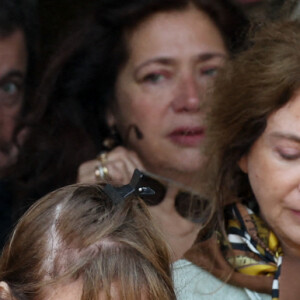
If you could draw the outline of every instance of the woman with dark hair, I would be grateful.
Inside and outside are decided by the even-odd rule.
[[[37,107],[38,119],[31,128],[31,133],[25,144],[17,166],[19,199],[28,199],[29,203],[50,190],[75,181],[84,182],[93,182],[97,180],[109,180],[118,184],[127,183],[134,169],[138,168],[170,179],[195,189],[196,176],[201,168],[203,157],[198,151],[205,134],[202,105],[216,73],[230,53],[239,48],[247,22],[241,12],[231,2],[222,0],[153,0],[149,1],[135,0],[126,1],[110,0],[99,2],[94,14],[64,45],[47,72],[40,90]],[[166,235],[173,249],[175,258],[180,257],[191,245],[198,232],[198,226],[183,218],[174,206],[178,188],[169,188],[163,201],[149,208]],[[23,207],[27,203],[19,203],[17,207]],[[100,153],[99,159],[93,159]]]
[[[299,119],[300,107],[300,21],[286,21],[270,25],[256,34],[251,48],[226,65],[217,78],[207,123],[206,152],[209,156],[205,170],[209,198],[216,204],[217,211],[213,220],[198,237],[194,245],[184,256],[186,260],[175,262],[177,288],[181,293],[178,299],[269,299],[294,300],[299,299],[300,287],[298,282],[300,265],[300,162],[300,123]]]
[[[78,185],[66,186],[47,195],[34,204],[19,221],[9,241],[6,245],[0,258],[0,300],[40,299],[79,300],[117,299],[136,300],[154,300],[158,299],[175,300],[170,269],[170,262],[169,251],[161,239],[155,227],[145,204],[139,198],[144,196],[135,189],[139,181],[134,177],[141,178],[136,171],[133,178],[133,184],[117,188],[110,185]]]

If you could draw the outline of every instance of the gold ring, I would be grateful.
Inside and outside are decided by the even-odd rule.
[[[97,156],[97,160],[101,163],[105,163],[107,160],[108,154],[109,153],[104,151],[102,152]]]
[[[108,172],[108,168],[100,163],[100,164],[95,167],[95,176],[97,181],[108,181],[110,178]]]

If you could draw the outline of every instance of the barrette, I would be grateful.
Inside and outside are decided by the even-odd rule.
[[[149,196],[153,196],[155,195],[155,191],[149,187],[141,185],[141,179],[145,176],[142,172],[137,169],[135,169],[133,175],[129,184],[120,187],[116,187],[110,184],[108,184],[104,187],[103,191],[109,196],[115,205],[121,203],[125,200],[132,195],[134,195],[143,198]]]

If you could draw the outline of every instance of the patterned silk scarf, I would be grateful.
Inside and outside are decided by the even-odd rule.
[[[259,217],[253,213],[253,211],[240,203],[236,203],[227,207],[228,209],[226,218],[228,222],[226,230],[232,249],[227,246],[225,241],[223,244],[225,251],[225,256],[227,260],[235,269],[237,271],[241,273],[254,276],[258,275],[273,276],[272,295],[273,300],[279,300],[279,286],[278,281],[280,273],[282,258],[282,251],[278,240],[275,235]]]

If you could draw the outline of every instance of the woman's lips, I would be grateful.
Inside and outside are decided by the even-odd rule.
[[[177,128],[168,135],[168,136],[172,142],[181,146],[191,147],[196,146],[200,144],[204,137],[205,133],[204,129],[200,127],[180,127],[182,128]]]
[[[289,213],[290,213],[289,215],[293,221],[294,222],[298,224],[299,226],[300,222],[300,210],[297,208],[298,209],[288,208]]]
[[[298,210],[291,209],[291,211],[295,217],[296,215],[297,219],[298,217],[300,221],[300,211]]]

